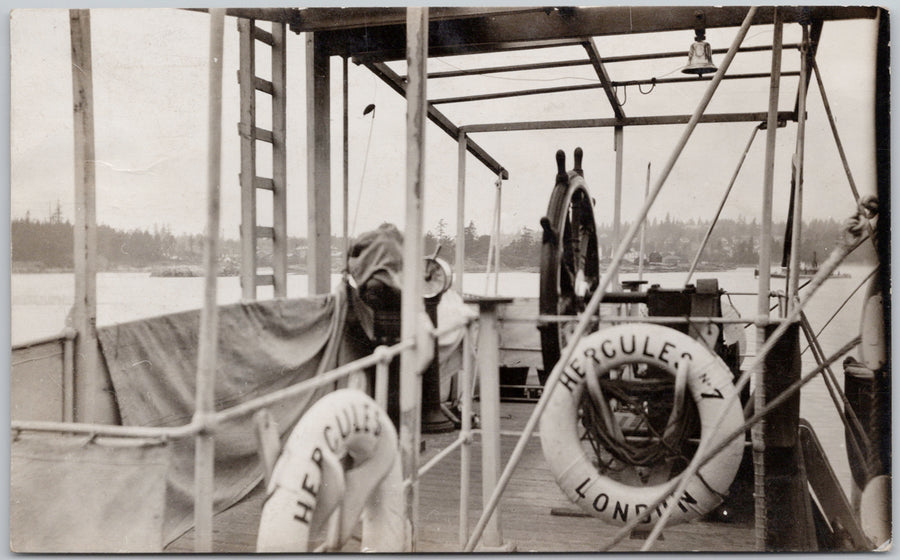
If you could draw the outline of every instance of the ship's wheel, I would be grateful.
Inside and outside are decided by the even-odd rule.
[[[600,281],[598,243],[593,210],[593,202],[587,189],[581,168],[582,148],[576,148],[574,156],[574,170],[565,172],[565,153],[560,149],[556,154],[558,171],[554,188],[551,195],[546,216],[541,219],[543,231],[540,271],[539,313],[543,315],[576,315],[584,310]],[[574,316],[572,321],[547,323],[540,327],[542,353],[544,369],[539,376],[541,386],[545,383],[575,327],[577,320]]]

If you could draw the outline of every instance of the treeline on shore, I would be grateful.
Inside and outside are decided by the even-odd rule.
[[[137,229],[125,231],[102,225],[97,227],[98,249],[98,269],[103,270],[144,269],[161,266],[198,265],[202,262],[203,238],[201,234],[174,235],[167,226],[154,227],[152,231]],[[73,225],[56,215],[47,220],[16,219],[11,222],[12,266],[14,272],[64,271],[73,268]],[[716,225],[700,261],[719,266],[757,266],[760,246],[759,224],[755,221],[721,219]],[[644,249],[645,255],[657,258],[669,257],[684,262],[690,262],[699,247],[709,222],[672,220],[668,215],[664,220],[649,220],[646,227]],[[500,238],[501,268],[509,270],[537,270],[540,264],[541,230],[526,227],[513,234],[502,234]],[[831,219],[804,222],[800,260],[805,263],[822,262],[835,247],[840,237],[841,223]],[[491,236],[479,233],[474,222],[465,227],[466,269],[482,270],[487,260]],[[432,254],[440,242],[440,257],[452,264],[455,258],[455,236],[448,235],[446,222],[442,220],[425,237],[425,253]],[[289,241],[289,263],[296,271],[305,267],[307,245],[305,238],[291,237]],[[240,245],[237,239],[222,239],[219,260],[239,264]],[[603,224],[597,228],[602,257],[610,255],[613,248],[613,233],[611,225]],[[774,266],[780,262],[783,249],[785,228],[783,223],[774,225],[775,235],[771,241]],[[875,258],[871,245],[865,244],[849,257],[848,262],[874,262]],[[266,266],[271,260],[271,246],[261,242],[257,258],[260,266]],[[332,235],[333,258],[340,264],[343,239]],[[636,239],[630,248],[635,252],[627,256],[630,261],[636,262],[639,243]],[[629,224],[622,224],[621,232],[625,232]]]

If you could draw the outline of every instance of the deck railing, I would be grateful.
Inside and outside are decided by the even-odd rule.
[[[388,372],[391,361],[403,352],[415,346],[415,340],[409,339],[390,346],[380,346],[371,354],[304,381],[208,415],[195,416],[189,424],[173,427],[150,427],[29,420],[12,420],[11,427],[12,432],[31,431],[131,438],[156,438],[169,440],[190,438],[202,433],[215,434],[217,426],[235,418],[247,416],[287,399],[299,396],[343,380],[370,367],[375,366],[375,399],[381,408],[387,408]],[[414,475],[406,477],[404,487],[414,493],[418,493],[418,479],[457,449],[461,450],[460,544],[464,545],[467,539],[469,474],[471,458],[473,404],[474,352],[474,328],[479,319],[471,317],[443,327],[431,329],[428,334],[432,340],[458,330],[463,330],[463,358],[459,376],[461,418],[461,429],[457,438],[423,465],[418,466]],[[69,357],[62,361],[70,366],[61,368],[72,376],[72,345],[75,333],[67,333],[15,347],[15,350],[63,346],[64,351],[40,356],[41,360],[56,359],[61,355]],[[212,494],[195,499],[210,501],[205,507],[211,507]],[[490,405],[482,400],[482,408],[494,406],[499,411],[499,401]],[[492,457],[487,453],[483,460],[499,461],[499,457]],[[416,384],[421,385],[421,373]],[[199,502],[194,507],[204,507]]]

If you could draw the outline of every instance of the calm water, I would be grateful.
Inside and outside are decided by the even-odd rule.
[[[99,273],[98,278],[98,322],[100,326],[168,313],[199,308],[202,302],[204,278],[155,278],[146,273]],[[62,330],[74,296],[74,280],[72,274],[12,274],[11,279],[11,339],[15,344],[58,333]],[[841,422],[822,381],[817,378],[804,389],[800,413],[812,422],[830,457],[834,468],[846,489],[850,481]],[[851,274],[851,278],[830,279],[821,288],[807,310],[807,317],[817,332],[871,269],[866,267],[845,267],[843,271]],[[836,350],[859,332],[859,323],[865,288],[862,288],[850,301],[819,337],[826,355]],[[519,297],[537,297],[540,277],[535,273],[512,272],[500,274],[500,295]],[[697,274],[695,278],[717,277],[721,288],[733,293],[756,292],[756,281],[750,268],[722,272]],[[223,304],[240,301],[239,277],[219,278],[218,301]],[[685,273],[655,273],[644,275],[644,279],[667,288],[676,288],[683,284]],[[756,296],[734,295],[731,300],[743,317],[755,315]],[[484,293],[486,286],[484,274],[469,273],[464,278],[464,291],[468,293]],[[306,275],[289,275],[288,280],[289,297],[302,297],[307,293]],[[812,355],[808,352],[803,355],[804,372],[816,366]],[[271,298],[272,287],[262,287],[259,292],[260,299]],[[747,328],[748,348],[754,349],[754,328]],[[772,279],[772,289],[784,289],[784,279]],[[637,279],[637,274],[622,274],[621,279]],[[332,275],[332,284],[339,282],[339,275]],[[840,379],[840,364],[834,370]]]

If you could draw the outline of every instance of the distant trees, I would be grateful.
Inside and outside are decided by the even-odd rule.
[[[759,234],[759,225],[755,218],[749,221],[741,217],[737,219],[720,219],[714,228],[700,261],[737,266],[758,266],[760,245]],[[676,221],[668,214],[663,220],[652,219],[647,221],[644,250],[648,255],[661,257],[673,255],[689,260],[695,255],[711,222],[695,221]],[[811,263],[815,254],[821,263],[835,247],[840,237],[841,223],[833,219],[823,220],[817,219],[804,224],[801,236],[800,262]],[[781,261],[784,244],[785,223],[774,223],[773,227],[774,237],[770,240],[773,265]],[[612,252],[612,225],[604,224],[597,228],[604,256]],[[875,258],[871,245],[862,246],[848,258],[848,262],[874,262]],[[639,250],[639,237],[631,243],[630,250]],[[626,231],[629,224],[623,224],[622,231]]]
[[[147,267],[164,263],[201,264],[204,245],[202,234],[174,235],[167,226],[154,226],[152,231],[136,229],[124,231],[101,225],[98,229],[99,268],[104,269],[123,267]],[[68,269],[72,267],[73,225],[57,211],[42,221],[33,220],[30,214],[11,222],[12,262],[19,270]],[[756,221],[721,219],[714,229],[700,261],[735,266],[757,266],[759,255],[759,228]],[[663,220],[650,220],[647,224],[644,249],[650,262],[660,262],[664,257],[673,255],[689,261],[696,252],[710,223],[690,221],[679,222],[668,216]],[[524,226],[518,233],[501,235],[501,268],[537,269],[540,260],[541,232]],[[814,258],[823,263],[839,240],[841,224],[834,220],[813,220],[803,226],[800,260],[810,264]],[[474,222],[470,221],[464,232],[467,267],[482,270],[486,264],[490,240],[490,235],[480,235]],[[429,256],[440,243],[440,257],[452,264],[455,259],[456,237],[449,234],[447,222],[442,219],[424,237],[424,253]],[[292,236],[288,242],[290,264],[302,266],[305,262],[306,240]],[[775,224],[773,230],[777,234],[770,240],[773,264],[780,262],[783,248],[784,224]],[[239,263],[240,242],[235,239],[221,239],[221,255]],[[612,227],[604,223],[597,228],[603,256],[612,252]],[[850,256],[849,262],[874,262],[875,256],[870,244],[865,244]],[[262,267],[271,260],[271,246],[260,243],[258,261]],[[337,251],[343,247],[342,239],[332,236],[332,247]],[[631,246],[632,251],[639,250],[639,240],[635,239]]]
[[[13,220],[11,224],[11,258],[14,263],[27,263],[31,266],[38,268],[71,268],[73,264],[73,228],[71,223],[51,218],[46,221],[33,221],[28,213],[25,218]]]

